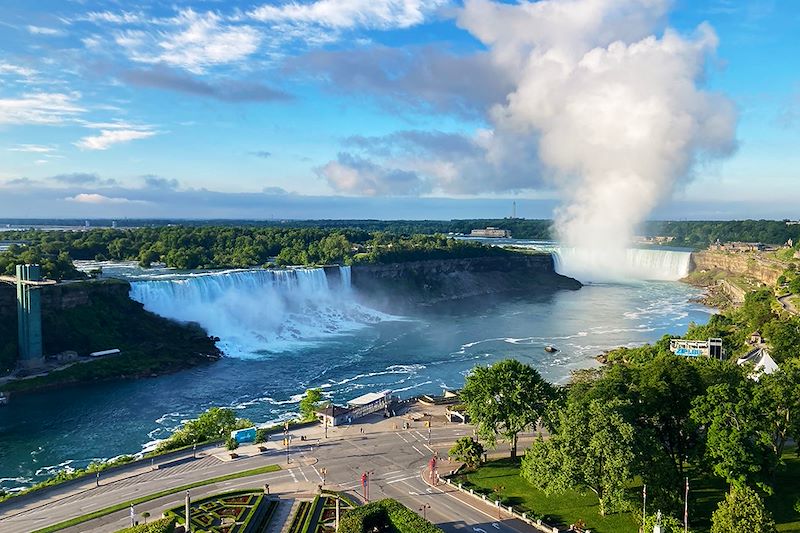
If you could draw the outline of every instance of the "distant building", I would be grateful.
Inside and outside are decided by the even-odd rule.
[[[718,241],[710,246],[709,249],[713,251],[724,251],[738,253],[763,251],[767,249],[766,245],[762,243],[746,242],[731,242],[721,243]]]
[[[470,235],[472,237],[495,238],[511,238],[511,231],[494,227],[488,227],[484,229],[472,229]]]
[[[349,401],[346,407],[338,406],[332,404],[322,409],[315,411],[317,418],[324,424],[333,427],[352,422],[360,418],[376,412],[389,412],[389,406],[395,399],[390,390],[379,391],[381,392],[368,393]]]
[[[670,350],[673,354],[689,357],[712,357],[718,359],[723,359],[722,338],[711,338],[704,341],[698,340],[676,339],[671,339],[670,344]]]
[[[657,244],[659,245],[663,244],[667,244],[673,242],[675,238],[674,236],[651,236],[653,237],[645,236],[635,236],[634,241],[638,244]]]

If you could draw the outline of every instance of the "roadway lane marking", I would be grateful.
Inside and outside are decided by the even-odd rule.
[[[298,481],[294,473],[293,469],[290,469],[288,470],[292,478],[294,483],[298,483]]]
[[[492,519],[496,520],[496,516],[476,507],[465,501],[457,497],[450,493],[446,492],[442,490],[437,487],[433,487],[433,490],[437,491],[442,494],[446,495],[452,498],[478,512]],[[513,531],[521,531],[514,527],[508,525],[505,526]],[[497,529],[502,530],[502,527],[497,527]]]
[[[412,448],[418,453],[423,456],[426,455],[421,451],[416,447],[417,446],[412,445]]]
[[[405,473],[405,471],[401,470],[395,470],[397,471],[393,471],[382,474],[385,476],[390,476],[394,474],[403,473]]]
[[[306,482],[309,482],[309,480],[302,468],[302,467],[297,468],[302,475]]]
[[[402,434],[398,433],[395,434],[402,439],[402,440],[408,444],[409,442]]]
[[[415,478],[418,476],[414,475],[388,481],[386,482],[389,484],[394,484],[392,483],[402,482],[409,479]]]
[[[311,465],[312,468],[317,475],[317,476],[321,479],[319,480],[324,482],[324,480],[321,474],[318,470],[314,465]]]
[[[426,444],[424,445],[430,452],[435,454],[436,452],[436,451]]]

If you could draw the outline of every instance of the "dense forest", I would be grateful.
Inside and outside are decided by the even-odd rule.
[[[187,220],[130,220],[116,221],[119,228],[157,228],[170,225],[197,227],[312,229],[368,232],[383,232],[401,235],[448,233],[468,234],[472,229],[491,226],[509,230],[516,239],[554,239],[553,221],[540,219],[504,218],[500,219],[427,220],[268,220],[264,221],[224,220],[191,221]],[[783,244],[789,239],[800,240],[800,224],[788,224],[784,221],[774,220],[736,220],[732,221],[648,221],[637,232],[646,236],[672,236],[674,245],[702,248],[718,240],[724,241],[762,242],[768,244]],[[83,226],[84,220],[22,220],[0,219],[0,224],[11,226],[20,225],[44,225]],[[91,221],[94,226],[111,226],[112,220]]]
[[[340,229],[300,228],[190,226],[164,226],[155,228],[97,229],[82,231],[56,231],[32,230],[0,233],[0,239],[21,242],[0,253],[0,273],[12,274],[17,262],[42,263],[44,275],[53,279],[74,279],[82,276],[73,266],[71,260],[135,260],[145,268],[158,261],[179,269],[210,268],[239,268],[257,266],[316,265],[339,263],[350,264],[361,262],[379,263],[430,259],[475,257],[506,254],[511,252],[473,242],[459,241],[439,234],[410,236],[348,228]]]
[[[218,226],[200,222],[184,222],[176,226],[163,221],[138,221],[143,226],[87,229],[83,231],[30,229],[0,232],[0,241],[20,242],[0,254],[0,273],[12,274],[16,263],[41,263],[46,276],[55,279],[73,279],[83,276],[72,265],[72,259],[113,260],[134,260],[146,267],[158,261],[179,269],[330,264],[334,263],[393,262],[425,259],[471,257],[503,254],[502,250],[477,243],[455,240],[444,234],[467,234],[474,228],[493,226],[512,231],[513,237],[525,239],[551,239],[551,221],[519,219],[476,219],[443,221],[404,221],[348,220],[237,222],[220,220]],[[716,241],[743,241],[782,244],[791,239],[800,244],[800,225],[779,221],[702,221],[648,222],[640,233],[647,236],[672,236],[671,245],[702,248]],[[77,221],[60,221],[64,224]]]
[[[644,234],[648,236],[670,236],[674,237],[673,245],[699,248],[703,248],[716,241],[725,242],[733,241],[752,242],[781,245],[792,239],[795,243],[800,242],[800,224],[789,224],[785,221],[761,220],[744,220],[742,221],[673,221],[653,222],[647,223]]]

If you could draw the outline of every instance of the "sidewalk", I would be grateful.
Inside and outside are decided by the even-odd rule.
[[[507,509],[490,501],[477,496],[466,494],[453,485],[441,480],[435,485],[431,483],[429,469],[426,467],[420,470],[420,476],[423,481],[430,489],[458,500],[461,504],[465,505],[506,526],[520,533],[550,533],[550,531],[545,529],[541,529],[522,520],[508,511]]]

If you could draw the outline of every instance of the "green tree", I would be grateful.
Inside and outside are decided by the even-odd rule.
[[[783,363],[778,371],[772,374],[760,376],[758,385],[754,392],[754,405],[762,407],[760,418],[765,427],[763,431],[764,439],[769,439],[774,456],[780,459],[788,441],[800,439],[800,359],[794,358]]]
[[[779,363],[791,358],[800,356],[800,317],[786,317],[772,320],[764,325],[763,332],[770,345],[770,354]]]
[[[713,466],[714,473],[732,485],[740,486],[757,484],[767,491],[766,479],[779,461],[773,441],[771,418],[764,415],[775,407],[769,394],[756,394],[759,383],[741,376],[738,385],[726,383],[711,386],[704,395],[695,399],[692,414],[694,420],[706,429],[706,457]]]
[[[226,439],[231,431],[253,426],[249,419],[237,418],[233,410],[226,408],[212,407],[203,413],[196,419],[188,421],[167,439],[159,444],[158,451],[162,451],[190,445],[200,442],[218,439]]]
[[[458,461],[465,463],[468,467],[473,468],[480,464],[484,452],[484,448],[481,443],[467,436],[458,439],[452,448],[448,452],[450,457]]]
[[[308,389],[304,397],[300,401],[299,406],[303,421],[312,421],[316,418],[315,411],[319,409],[324,404],[322,392],[318,387],[313,389]]]
[[[796,276],[789,284],[788,287],[790,291],[794,294],[800,294],[800,276]]]
[[[546,412],[548,405],[554,394],[552,386],[541,377],[537,370],[514,359],[507,359],[487,367],[479,366],[474,367],[466,379],[464,387],[461,392],[461,398],[473,423],[477,426],[478,435],[492,446],[496,445],[498,435],[502,436],[511,446],[511,458],[516,457],[518,434],[526,428],[536,425]]]
[[[726,496],[725,501],[719,503],[718,508],[712,515],[712,522],[711,533],[776,533],[776,526],[771,514],[765,507],[761,497],[752,489],[746,486],[733,487]]]
[[[635,458],[635,427],[626,419],[627,403],[620,400],[605,401],[593,400],[586,402],[571,397],[560,414],[557,432],[546,440],[539,438],[527,452],[521,466],[521,475],[536,487],[550,494],[560,492],[571,487],[587,487],[597,495],[601,515],[626,510],[625,490],[632,477],[631,467]]]
[[[748,325],[752,329],[760,329],[769,321],[773,318],[771,307],[774,296],[772,291],[768,289],[749,291],[745,296],[745,300],[740,311]]]
[[[632,382],[633,390],[622,396],[636,402],[634,417],[635,423],[640,429],[637,433],[639,444],[640,472],[665,510],[675,506],[674,495],[679,493],[685,474],[686,460],[695,457],[699,442],[696,422],[691,417],[692,400],[700,395],[704,390],[701,377],[693,361],[665,353],[643,365]]]

